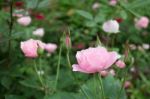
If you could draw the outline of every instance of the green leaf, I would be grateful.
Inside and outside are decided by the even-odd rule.
[[[120,92],[121,86],[122,88],[120,81],[114,78],[114,77],[110,75],[106,77],[103,81],[104,91],[106,96],[110,99],[118,99],[116,98],[120,99],[126,99],[126,95],[124,89],[122,90],[119,98],[118,97],[118,96]]]
[[[9,89],[12,82],[11,78],[7,77],[3,77],[1,80],[1,84],[6,88]]]
[[[95,27],[97,25],[95,21],[88,21],[85,23],[87,27]]]
[[[122,10],[120,13],[120,15],[123,19],[127,19],[127,15],[126,11]]]
[[[135,0],[134,2],[130,3],[127,5],[129,9],[132,9],[135,8],[133,9],[138,8],[145,6],[149,6],[150,4],[150,0],[144,0],[144,3],[143,0]]]
[[[24,86],[36,89],[40,89],[40,87],[37,83],[37,81],[32,79],[27,79],[29,80],[24,80],[20,81],[20,84]]]
[[[26,6],[28,9],[32,9],[37,7],[39,0],[29,0],[31,1],[27,0],[26,1]]]
[[[78,94],[73,93],[69,92],[71,93],[67,92],[57,92],[57,93],[53,95],[49,95],[48,97],[48,95],[43,98],[45,99],[86,99],[84,97]]]
[[[13,95],[5,95],[5,99],[25,99],[23,96]]]
[[[38,5],[39,10],[40,9],[48,7],[50,5],[50,1],[52,0],[45,0],[41,1]]]
[[[92,20],[93,20],[93,18],[92,14],[86,11],[80,10],[75,11],[78,12],[76,13],[87,19]]]
[[[124,89],[121,91],[121,94],[120,92],[121,88],[121,84],[119,80],[116,79],[112,76],[110,75],[106,77],[102,80],[103,84],[104,92],[106,98],[109,99],[117,99],[117,98],[120,99],[126,99],[126,95]],[[100,88],[100,80],[99,82],[98,78],[94,79],[92,79],[88,80],[86,84],[85,84],[81,87],[82,89],[82,93],[86,94],[89,99],[101,99],[102,95],[102,92]],[[120,96],[119,98],[118,98],[119,94],[120,93]]]

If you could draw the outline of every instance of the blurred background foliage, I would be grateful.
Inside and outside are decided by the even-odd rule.
[[[60,39],[64,33],[62,32],[68,33],[70,29],[70,37],[72,41],[72,47],[69,55],[70,55],[71,64],[75,63],[75,55],[76,51],[86,48],[90,46],[95,46],[97,41],[96,37],[98,36],[101,41],[104,45],[116,50],[120,53],[124,54],[127,45],[133,44],[138,48],[134,50],[129,50],[129,54],[130,60],[134,60],[134,64],[128,68],[127,72],[127,80],[130,80],[132,83],[132,87],[126,90],[127,94],[127,98],[123,91],[121,99],[147,99],[150,95],[150,76],[150,67],[149,69],[150,61],[150,49],[144,50],[142,47],[143,44],[150,44],[150,28],[139,30],[136,29],[134,25],[134,19],[142,16],[146,16],[150,18],[150,0],[122,0],[115,6],[109,6],[109,0],[13,0],[13,13],[20,13],[26,15],[27,11],[32,18],[32,22],[29,26],[25,27],[21,26],[16,22],[15,16],[13,21],[14,23],[11,38],[9,35],[9,24],[10,20],[9,5],[9,0],[0,0],[0,98],[3,99],[70,99],[87,99],[84,94],[80,94],[84,91],[88,93],[92,99],[99,99],[100,95],[96,93],[90,92],[94,89],[91,88],[94,80],[91,79],[91,75],[87,75],[79,73],[75,73],[71,71],[68,64],[66,54],[67,51],[66,46]],[[40,87],[37,78],[33,69],[33,61],[24,57],[20,49],[20,42],[28,39],[33,38],[40,39],[45,42],[50,42],[58,44],[58,50],[53,54],[49,57],[46,55],[41,58],[41,65],[44,72],[44,76],[45,82],[47,89],[50,93],[46,93],[46,95]],[[104,32],[101,27],[103,22],[110,19],[115,19],[120,18],[123,20],[120,24],[120,34],[111,34],[109,35]],[[54,82],[56,75],[56,71],[59,55],[59,48],[62,44],[62,50],[59,77],[58,87],[56,91],[54,87]],[[116,78],[109,76],[104,79],[103,83],[106,80],[111,83],[113,83],[117,86],[111,87],[114,92],[116,94],[121,86],[119,80],[113,80]],[[43,38],[38,38],[32,35],[32,31],[39,27],[43,27],[45,30],[45,34]],[[21,8],[26,10],[20,12],[16,12],[19,8],[15,6],[15,2],[22,1],[23,5]],[[10,57],[8,54],[8,42],[10,39],[12,43]],[[45,18],[42,20],[37,20],[35,16],[37,14],[42,14]],[[116,99],[115,95],[114,96],[113,97],[111,92],[107,92],[109,99]],[[94,3],[99,3],[100,7],[95,9],[92,7]],[[104,83],[106,88],[111,84]],[[114,42],[110,41],[114,38]],[[62,38],[65,40],[65,37]],[[7,58],[12,57],[9,59]]]

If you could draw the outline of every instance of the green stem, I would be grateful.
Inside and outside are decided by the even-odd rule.
[[[40,82],[42,87],[44,88],[44,84],[40,75],[39,73],[38,75],[38,68],[37,70],[36,60],[34,60],[34,68],[37,76]]]
[[[127,71],[126,73],[125,71],[125,75],[122,82],[121,88],[119,92],[119,94],[117,98],[118,99],[120,98],[122,90],[123,90],[124,84],[126,80]]]
[[[101,99],[106,99],[105,96],[103,85],[101,76],[99,74],[98,77],[99,79],[102,92],[102,96],[103,98]]]
[[[97,85],[96,87],[97,83],[97,78],[96,80],[97,76],[98,75],[94,74],[94,85],[93,83],[94,87],[95,91],[94,89],[95,93],[94,91],[95,94],[97,93]],[[95,95],[94,98],[94,99],[98,99],[96,97],[97,95]]]
[[[57,85],[59,77],[60,67],[60,63],[62,50],[62,46],[61,44],[59,51],[59,55],[57,67],[57,71],[55,83],[55,89],[57,89]]]
[[[68,63],[70,69],[71,68],[71,64],[69,54],[69,49],[67,49],[67,53],[66,57],[67,55],[67,59]]]
[[[9,27],[9,34],[8,35],[10,39],[12,35],[13,25],[13,0],[10,0],[10,14]],[[11,38],[8,42],[8,61],[10,61],[11,47]]]

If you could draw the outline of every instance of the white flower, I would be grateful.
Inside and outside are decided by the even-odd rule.
[[[100,7],[100,4],[97,2],[92,5],[92,9],[96,10],[97,9]]]
[[[146,50],[148,50],[150,47],[150,45],[145,43],[141,45],[143,46],[142,47]]]
[[[102,27],[102,28],[105,32],[112,33],[118,33],[119,31],[119,23],[115,20],[111,20],[104,22],[103,26]]]
[[[30,24],[32,19],[31,18],[30,16],[24,16],[19,18],[18,17],[17,22],[21,25],[26,26]]]
[[[36,29],[34,32],[33,30],[33,35],[37,36],[42,37],[44,36],[44,32],[45,33],[43,28],[40,28]]]

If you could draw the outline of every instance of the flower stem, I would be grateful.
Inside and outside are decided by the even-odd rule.
[[[66,57],[67,55],[67,59],[68,63],[70,69],[71,68],[71,64],[69,54],[69,49],[68,48],[67,53]]]
[[[9,38],[12,36],[13,24],[13,0],[10,0],[9,4],[10,2],[10,14],[9,27],[9,35],[8,33]],[[8,42],[8,61],[10,61],[11,47],[11,39],[10,38],[9,41]]]
[[[102,99],[105,99],[105,95],[103,86],[102,79],[100,75],[98,75],[98,80],[99,78],[101,88],[102,94]]]
[[[36,60],[34,60],[34,68],[38,78],[40,82],[42,87],[44,88],[44,84],[40,75],[38,72],[37,65],[36,64]]]
[[[59,55],[57,67],[57,71],[55,83],[55,89],[57,89],[57,85],[59,77],[60,67],[60,63],[62,50],[62,46],[61,44],[59,51]]]

